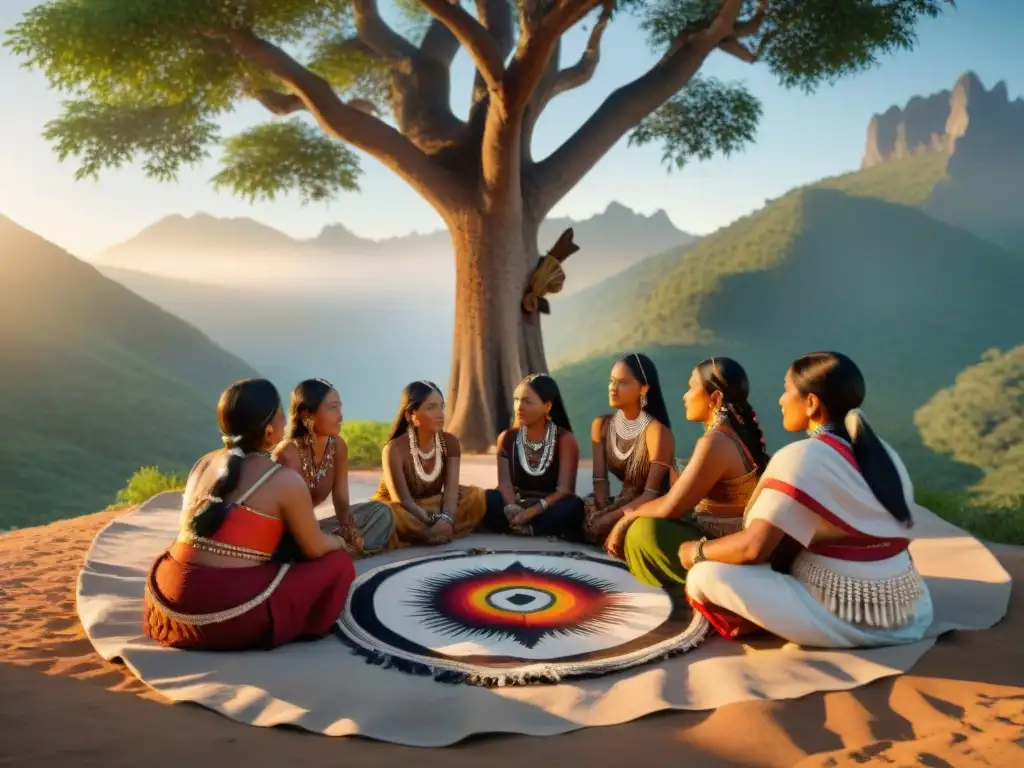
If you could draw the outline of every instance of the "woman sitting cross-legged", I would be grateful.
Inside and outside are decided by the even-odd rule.
[[[378,501],[350,504],[348,476],[348,451],[346,443],[339,435],[342,422],[342,405],[339,393],[330,383],[322,379],[311,379],[300,382],[292,392],[287,439],[275,449],[274,458],[281,464],[301,474],[309,489],[314,508],[332,496],[337,530],[356,554],[371,554],[382,550],[389,544],[394,526],[392,512],[388,505]]]
[[[648,356],[632,352],[615,364],[611,372],[609,386],[609,405],[616,410],[614,415],[599,417],[592,425],[594,495],[586,500],[585,535],[590,542],[602,543],[615,525],[626,513],[646,502],[661,496],[668,491],[674,458],[674,440],[657,370]],[[609,471],[623,484],[618,497],[611,498],[608,475]]]
[[[609,535],[605,545],[608,553],[625,559],[631,571],[639,580],[652,585],[684,585],[687,574],[678,561],[679,546],[685,541],[695,540],[703,534],[714,537],[741,530],[743,511],[769,459],[756,415],[748,400],[749,380],[742,366],[731,358],[715,357],[701,362],[692,372],[688,389],[683,398],[687,421],[704,423],[705,433],[697,442],[684,470],[666,495],[637,507],[626,514]],[[693,511],[693,520],[682,520]]]
[[[300,475],[273,462],[269,452],[282,438],[284,419],[277,390],[265,378],[237,381],[222,394],[218,407],[218,419],[226,448],[203,456],[191,470],[183,496],[181,529],[176,542],[153,563],[145,589],[143,630],[152,639],[174,648],[212,650],[271,648],[296,640],[326,636],[339,617],[356,572],[341,538],[322,532],[315,517],[308,489]],[[298,550],[307,560],[293,563],[283,553]]]
[[[863,376],[852,360],[836,352],[820,352],[797,359],[788,371],[780,404],[787,431],[808,431],[808,438],[784,447],[772,457],[747,508],[743,531],[712,541],[685,542],[678,551],[682,566],[690,569],[686,583],[687,596],[721,634],[731,637],[759,628],[802,646],[833,648],[852,648],[910,643],[922,638],[933,620],[931,596],[908,551],[913,502],[913,488],[899,456],[875,435],[858,409],[866,394]]]
[[[415,381],[405,387],[390,437],[382,456],[383,478],[373,500],[387,503],[394,514],[394,529],[389,548],[419,544],[443,544],[470,533],[484,517],[486,509],[485,491],[478,487],[459,486],[460,446],[457,437],[444,431],[444,399],[436,385],[428,381]]]
[[[574,494],[579,463],[579,450],[556,381],[548,375],[534,373],[520,383],[514,395],[515,426],[501,434],[497,442],[498,489],[487,491],[487,511],[483,526],[492,532],[544,536],[561,536],[573,540],[582,540],[583,501]]]

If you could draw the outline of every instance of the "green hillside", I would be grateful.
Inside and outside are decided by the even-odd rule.
[[[607,353],[558,371],[575,418],[582,421],[606,409],[604,385],[614,352],[645,348],[660,365],[670,401],[677,404],[693,364],[711,353],[736,357],[749,369],[755,391],[754,404],[763,414],[771,447],[790,440],[777,423],[776,402],[787,362],[810,350],[835,347],[852,355],[864,369],[870,388],[865,408],[883,434],[897,446],[920,481],[941,489],[962,489],[980,480],[980,471],[934,453],[921,443],[912,414],[991,346],[1013,346],[1024,340],[1024,309],[1016,298],[1024,281],[1024,259],[910,207],[838,191],[839,179],[790,193],[672,259],[666,254],[660,276],[631,301],[606,303],[600,333],[577,332],[577,339]],[[875,180],[847,176],[846,188],[866,190],[877,184],[879,169],[872,169]],[[677,431],[683,454],[692,440]],[[906,189],[921,185],[919,176]]]
[[[4,363],[0,382],[0,416],[5,438],[0,448],[4,479],[0,487],[0,529],[35,524],[95,511],[112,502],[116,492],[141,465],[159,465],[167,469],[187,469],[200,453],[217,444],[214,404],[222,389],[236,379],[256,374],[248,365],[215,345],[199,331],[99,274],[94,268],[0,216],[0,358]]]
[[[545,326],[546,349],[556,365],[646,344],[691,344],[711,342],[715,335],[701,327],[697,317],[705,300],[717,290],[720,280],[730,275],[768,269],[778,264],[802,229],[806,195],[820,189],[837,190],[855,197],[867,197],[913,207],[924,202],[944,179],[948,156],[937,153],[921,155],[832,178],[791,192],[695,243],[645,260],[625,272],[566,299],[553,298],[553,317]]]
[[[995,349],[986,352],[979,363],[968,368],[958,375],[953,385],[937,392],[914,416],[925,445],[938,452],[949,454],[958,461],[978,468],[986,474],[977,489],[989,500],[998,502],[1009,498],[1024,497],[1024,345],[1005,352]]]

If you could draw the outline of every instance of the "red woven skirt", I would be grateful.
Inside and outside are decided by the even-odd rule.
[[[165,615],[161,605],[173,612],[190,616],[219,613],[241,606],[266,590],[276,578],[283,565],[271,563],[239,568],[214,568],[190,562],[191,547],[177,544],[157,558],[150,571],[144,606],[143,632],[154,640],[173,648],[203,650],[271,649],[298,640],[318,639],[326,635],[340,616],[355,575],[354,563],[346,552],[337,551],[316,560],[294,563],[267,599],[240,615],[219,622],[197,625]]]

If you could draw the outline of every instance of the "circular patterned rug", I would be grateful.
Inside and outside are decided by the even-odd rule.
[[[706,620],[690,607],[683,596],[639,583],[621,562],[580,552],[470,551],[444,553],[386,564],[363,573],[354,584],[337,628],[342,639],[372,663],[449,682],[492,687],[558,681],[566,678],[606,674],[693,649],[703,641],[709,630]]]

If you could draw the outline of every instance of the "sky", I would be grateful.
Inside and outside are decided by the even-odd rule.
[[[859,168],[870,117],[911,98],[950,88],[961,73],[972,69],[988,88],[1005,79],[1012,99],[1022,94],[1024,75],[1016,49],[1024,29],[1023,0],[959,0],[956,8],[920,25],[917,49],[889,57],[877,68],[810,95],[780,87],[764,66],[747,65],[716,51],[701,72],[729,81],[742,81],[762,100],[764,112],[755,143],[739,154],[693,164],[680,171],[667,172],[658,146],[634,148],[622,140],[554,210],[553,215],[586,218],[600,212],[614,199],[646,215],[663,208],[678,228],[696,234],[707,234],[758,208],[791,188]],[[431,207],[386,168],[365,155],[360,193],[347,193],[331,203],[302,206],[296,196],[252,205],[225,192],[215,192],[208,181],[218,171],[216,149],[209,161],[181,173],[176,185],[147,180],[138,166],[104,173],[98,182],[74,180],[74,158],[62,164],[41,134],[45,123],[59,114],[61,95],[50,91],[42,74],[25,70],[5,47],[0,50],[0,212],[80,257],[89,258],[167,215],[203,212],[226,217],[250,216],[296,237],[314,237],[325,225],[339,223],[360,236],[378,238],[441,229],[443,224]],[[611,91],[645,71],[656,58],[633,19],[619,19],[606,31],[599,70],[588,85],[553,100],[538,125],[534,155],[544,157],[574,131]],[[460,54],[453,67],[453,103],[460,114],[467,110],[472,72],[467,56]],[[227,134],[271,118],[256,105],[245,105],[224,125]],[[0,7],[0,29],[8,30],[37,0],[4,0]],[[567,37],[562,60],[571,63],[582,49],[588,32],[576,29]]]

